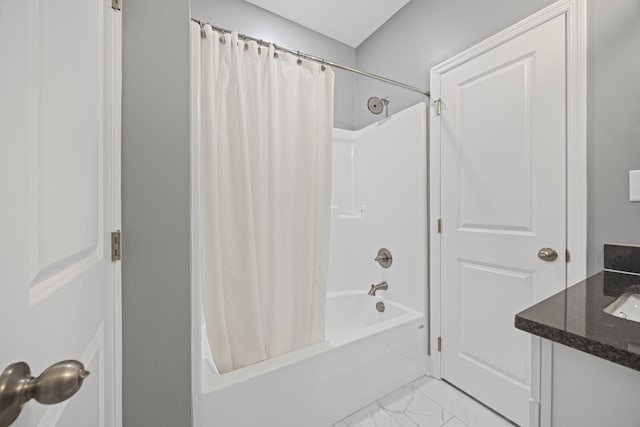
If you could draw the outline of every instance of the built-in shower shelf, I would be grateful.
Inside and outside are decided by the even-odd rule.
[[[340,219],[362,219],[364,215],[360,214],[348,214],[344,213],[346,214],[339,214],[336,216]]]
[[[336,206],[332,206],[331,209],[334,211],[337,218],[342,219],[350,220],[355,219],[361,219],[364,217],[365,209],[369,206],[362,206],[358,209],[351,209],[345,210],[340,208]]]

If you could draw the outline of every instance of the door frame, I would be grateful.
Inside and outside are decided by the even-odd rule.
[[[112,62],[111,66],[112,80],[111,108],[112,162],[112,230],[122,230],[122,101],[122,11],[113,8],[109,11],[112,15],[111,26],[112,36],[110,41],[112,50]],[[114,411],[113,418],[115,427],[122,427],[122,410],[123,406],[122,391],[122,331],[123,327],[122,316],[122,261],[112,262],[113,280],[113,370],[113,407]]]
[[[567,92],[567,246],[571,257],[567,266],[567,285],[586,279],[587,217],[587,35],[586,0],[560,0],[436,66],[431,69],[431,94],[429,149],[429,250],[430,375],[441,379],[441,358],[438,349],[438,340],[441,335],[441,235],[437,230],[441,212],[441,160],[440,144],[435,142],[441,140],[441,124],[437,112],[439,99],[441,95],[441,75],[559,16],[566,16]],[[550,397],[551,393],[550,368],[552,360],[551,347],[542,342],[540,338],[532,337],[532,370],[530,426],[550,426]]]

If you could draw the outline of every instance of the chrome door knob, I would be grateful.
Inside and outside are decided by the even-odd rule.
[[[54,404],[63,402],[73,396],[80,388],[84,380],[89,374],[81,362],[74,360],[65,360],[48,367],[38,378],[31,376],[29,365],[24,362],[18,362],[8,366],[0,376],[0,427],[6,427],[12,424],[18,417],[23,407],[29,400],[33,399],[43,404]]]
[[[558,258],[558,254],[554,249],[550,248],[543,248],[538,251],[538,257],[542,260],[548,262],[552,262],[556,260]]]

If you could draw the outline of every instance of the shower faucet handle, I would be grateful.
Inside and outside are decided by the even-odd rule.
[[[388,249],[384,248],[381,248],[378,252],[376,258],[373,260],[379,263],[381,267],[385,268],[389,268],[391,266],[393,259],[391,253]]]

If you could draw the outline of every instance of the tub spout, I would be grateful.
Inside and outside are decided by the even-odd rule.
[[[385,281],[383,281],[378,284],[371,284],[371,287],[368,293],[369,296],[375,296],[377,291],[380,290],[387,290],[388,288],[388,283]]]

